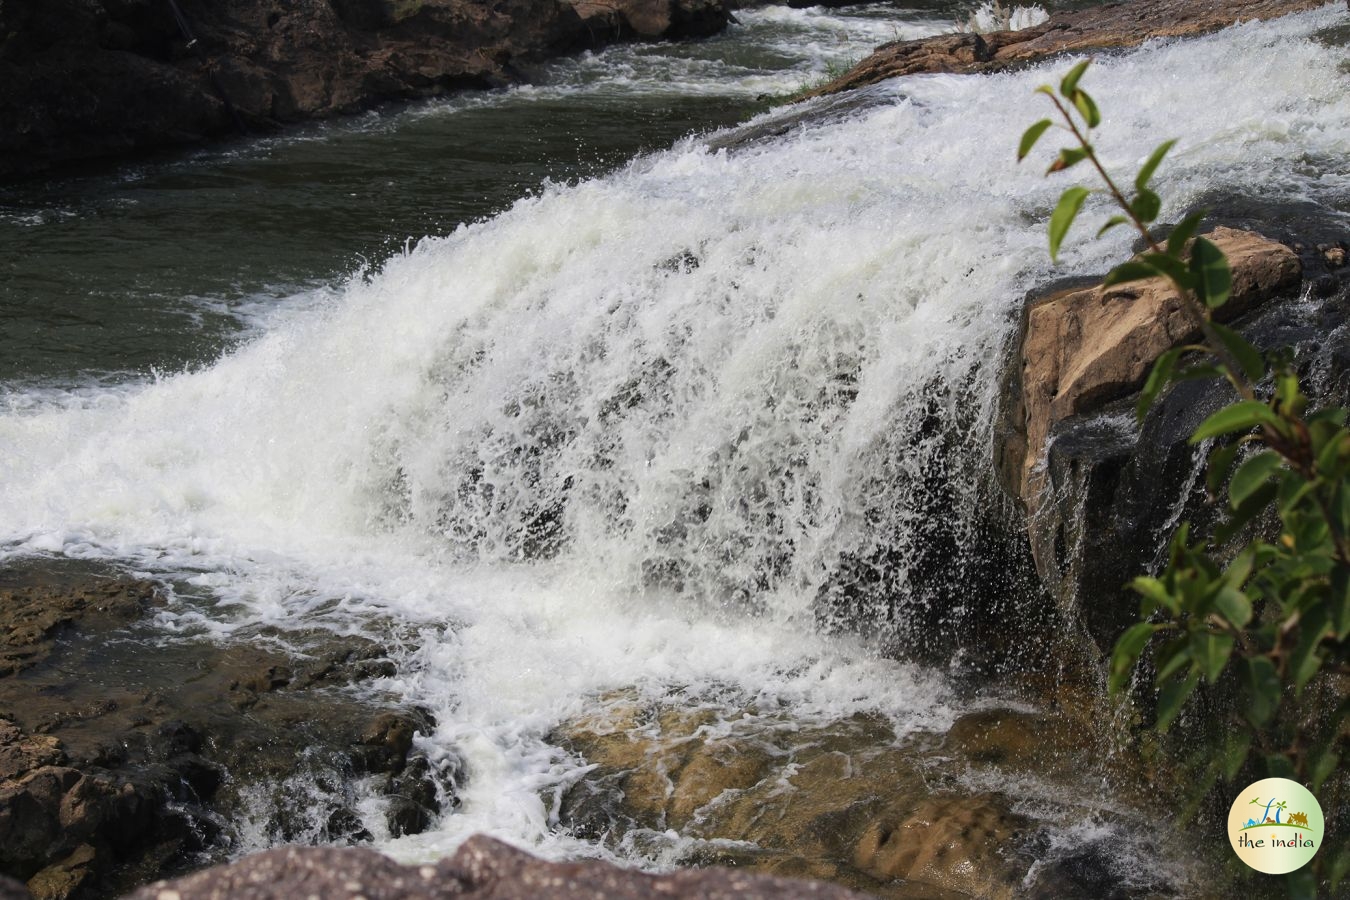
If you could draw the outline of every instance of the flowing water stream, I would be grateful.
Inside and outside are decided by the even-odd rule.
[[[1032,91],[1067,62],[989,77],[924,76],[869,89],[864,103],[798,120],[798,110],[762,112],[771,140],[690,134],[748,116],[761,94],[786,92],[888,39],[945,30],[951,16],[882,5],[849,12],[755,10],[722,39],[679,47],[624,47],[555,64],[540,86],[448,100],[108,174],[12,187],[1,194],[0,545],[6,558],[43,555],[108,561],[171,582],[175,593],[148,641],[231,640],[262,623],[370,633],[390,642],[399,667],[377,690],[431,709],[439,725],[419,745],[465,770],[459,805],[426,834],[393,840],[372,824],[379,848],[406,860],[437,857],[480,830],[551,855],[609,853],[557,826],[555,795],[582,775],[581,763],[547,739],[559,722],[591,712],[608,691],[709,698],[787,709],[804,726],[866,712],[886,718],[900,735],[943,731],[964,708],[950,673],[886,659],[874,636],[825,633],[818,602],[847,560],[883,551],[901,614],[924,595],[912,571],[937,480],[943,512],[959,525],[983,506],[999,362],[1024,292],[1059,275],[1102,271],[1129,249],[1127,236],[1072,240],[1058,271],[1047,260],[1043,225],[1062,185],[1012,161],[1017,135],[1045,111]],[[1350,97],[1343,45],[1314,36],[1344,21],[1343,4],[1317,12],[1102,57],[1089,80],[1107,119],[1099,141],[1110,166],[1131,168],[1165,135],[1180,139],[1160,178],[1165,219],[1217,189],[1305,200],[1350,214]],[[994,586],[967,585],[969,609],[1017,602]],[[241,851],[268,843],[267,833],[242,829]],[[1091,801],[1063,837],[1092,823]]]

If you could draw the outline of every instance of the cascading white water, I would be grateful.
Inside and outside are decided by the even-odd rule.
[[[1032,89],[1069,64],[1061,61],[1029,71],[988,77],[923,76],[873,89],[878,103],[839,119],[791,126],[783,138],[715,152],[695,138],[596,181],[549,188],[497,217],[418,244],[371,275],[354,278],[325,306],[277,318],[259,338],[207,368],[139,385],[66,394],[10,393],[0,423],[0,513],[7,555],[42,553],[118,560],[197,588],[162,614],[164,629],[221,633],[258,620],[362,628],[391,617],[419,634],[384,687],[433,709],[440,726],[424,745],[463,755],[470,773],[461,808],[430,833],[388,845],[403,856],[439,855],[472,831],[488,831],[559,854],[577,849],[552,828],[542,796],[576,772],[542,736],[605,689],[721,688],[790,705],[805,719],[875,709],[907,729],[944,727],[953,709],[940,675],[876,658],[864,643],[818,635],[812,603],[843,555],[891,546],[902,564],[919,527],[914,491],[937,474],[958,506],[978,504],[1000,355],[1024,291],[1052,277],[1043,225],[1063,182],[1012,162],[1018,134],[1047,111]],[[1098,142],[1109,166],[1132,168],[1165,136],[1180,139],[1160,178],[1166,219],[1212,189],[1312,200],[1346,210],[1350,184],[1333,163],[1350,156],[1350,101],[1342,51],[1309,38],[1345,15],[1335,7],[1273,23],[1246,25],[1189,43],[1162,42],[1098,61],[1087,81],[1107,117]],[[1126,235],[1090,242],[1086,225],[1070,240],[1063,273],[1099,272],[1128,250]]]

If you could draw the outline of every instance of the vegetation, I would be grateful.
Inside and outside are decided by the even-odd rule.
[[[1198,537],[1183,523],[1172,538],[1168,563],[1158,575],[1136,577],[1131,586],[1141,597],[1140,620],[1119,638],[1110,661],[1109,686],[1115,694],[1127,688],[1141,658],[1150,663],[1156,688],[1156,729],[1166,731],[1203,685],[1222,698],[1227,721],[1209,732],[1196,788],[1205,794],[1227,781],[1230,795],[1255,773],[1298,780],[1317,794],[1338,771],[1350,707],[1344,686],[1350,674],[1350,437],[1344,407],[1311,411],[1289,350],[1261,351],[1214,317],[1230,297],[1231,272],[1221,249],[1198,234],[1204,211],[1185,216],[1163,240],[1151,229],[1163,205],[1149,183],[1174,142],[1161,143],[1144,163],[1126,192],[1101,164],[1091,139],[1102,118],[1095,101],[1079,84],[1089,63],[1075,65],[1056,88],[1042,86],[1058,117],[1037,121],[1022,136],[1017,158],[1022,161],[1052,127],[1070,136],[1047,170],[1052,175],[1087,162],[1117,209],[1097,234],[1122,225],[1138,231],[1147,250],[1108,273],[1105,286],[1158,277],[1171,283],[1200,340],[1167,351],[1155,362],[1136,409],[1140,420],[1168,384],[1188,378],[1224,379],[1236,400],[1204,420],[1189,438],[1192,444],[1212,444],[1206,478],[1211,497],[1225,505],[1223,521],[1210,536]],[[1291,897],[1314,897],[1320,880],[1335,891],[1350,867],[1346,838],[1328,829],[1328,841],[1311,865],[1284,876]],[[1076,185],[1064,191],[1049,221],[1049,250],[1054,259],[1091,190]]]

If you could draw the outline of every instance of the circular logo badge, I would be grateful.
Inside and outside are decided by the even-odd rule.
[[[1234,851],[1245,864],[1258,871],[1270,874],[1282,874],[1296,870],[1310,861],[1322,844],[1324,832],[1323,812],[1314,795],[1297,782],[1281,778],[1268,778],[1253,783],[1241,792],[1231,806],[1228,821],[1228,833]]]

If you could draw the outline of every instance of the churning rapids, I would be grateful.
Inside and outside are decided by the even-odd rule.
[[[1099,272],[1128,251],[1128,237],[1074,241],[1058,271],[1047,260],[1044,223],[1063,183],[1012,162],[1017,135],[1045,111],[1032,90],[1069,63],[988,77],[923,76],[869,90],[866,101],[798,120],[799,108],[762,115],[753,139],[690,137],[593,180],[546,186],[497,215],[415,243],[378,267],[253,319],[254,334],[222,357],[178,374],[74,386],[19,379],[5,389],[0,414],[0,520],[5,558],[48,554],[109,561],[174,585],[155,640],[232,639],[261,623],[368,633],[390,642],[399,670],[376,688],[433,711],[438,728],[418,740],[431,757],[464,766],[461,800],[428,834],[391,840],[372,812],[368,826],[381,849],[405,860],[438,857],[473,832],[489,832],[550,856],[610,854],[557,827],[556,796],[581,775],[581,763],[545,740],[550,730],[614,690],[780,706],[806,724],[871,710],[893,721],[899,733],[943,730],[962,709],[947,673],[889,660],[872,639],[825,627],[817,601],[843,560],[886,548],[901,595],[929,499],[916,496],[936,473],[950,488],[945,514],[958,524],[989,499],[987,474],[998,367],[1023,294],[1059,275]],[[1294,199],[1350,210],[1350,98],[1343,49],[1312,38],[1345,15],[1340,7],[1100,58],[1089,83],[1107,117],[1099,143],[1116,169],[1134,167],[1163,136],[1180,139],[1160,178],[1166,218],[1215,190]],[[632,79],[632,49],[563,65],[613,68],[615,91],[665,90]],[[242,823],[239,850],[257,849],[269,836]],[[1091,827],[1094,799],[1081,799],[1082,821],[1064,827]],[[1009,602],[970,588],[968,605]],[[716,93],[716,66],[699,88]],[[770,9],[744,18],[798,15]]]

